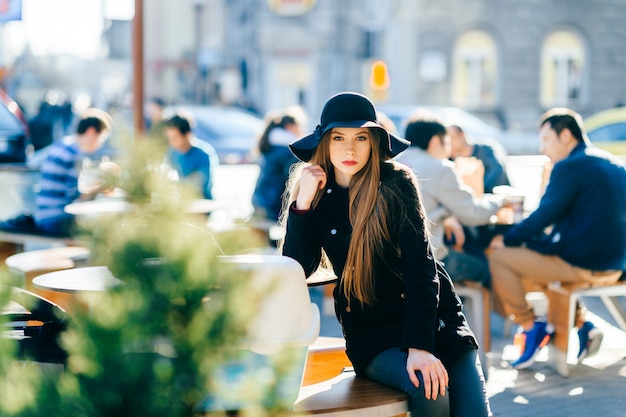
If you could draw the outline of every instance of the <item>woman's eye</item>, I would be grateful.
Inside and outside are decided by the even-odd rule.
[[[357,136],[356,140],[359,141],[364,141],[368,140],[368,137],[366,136]]]
[[[334,141],[341,141],[343,138],[340,136],[333,136],[332,139]]]

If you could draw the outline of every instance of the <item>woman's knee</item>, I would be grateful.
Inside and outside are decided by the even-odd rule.
[[[448,391],[444,396],[439,395],[436,400],[430,399],[431,400],[426,399],[423,390],[416,390],[414,394],[410,394],[409,404],[409,408],[411,412],[411,415],[421,416],[422,415],[427,416],[446,417],[450,417],[450,408],[449,395]]]

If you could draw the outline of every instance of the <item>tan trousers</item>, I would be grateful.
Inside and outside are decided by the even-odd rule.
[[[618,271],[592,271],[573,266],[557,256],[551,255],[544,255],[530,249],[519,247],[506,247],[491,251],[489,255],[489,264],[492,277],[492,287],[496,296],[502,304],[506,313],[513,316],[514,321],[519,324],[535,319],[532,307],[527,304],[525,296],[526,292],[523,280],[541,290],[545,290],[550,282],[590,284],[608,284],[617,282],[622,272]],[[580,321],[580,317],[576,317],[576,324]]]

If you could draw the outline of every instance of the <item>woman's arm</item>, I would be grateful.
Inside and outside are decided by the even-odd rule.
[[[286,234],[282,249],[283,255],[288,256],[298,261],[302,266],[308,278],[318,267],[321,259],[321,245],[317,237],[316,230],[315,214],[312,205],[316,193],[326,185],[327,179],[325,171],[318,165],[305,166],[301,171],[300,184],[298,195],[288,209],[289,213],[286,226]]]
[[[312,211],[301,213],[296,212],[294,208],[295,202],[289,208],[289,215],[287,220],[285,236],[282,248],[282,254],[292,258],[299,262],[303,268],[307,277],[317,270],[321,259],[321,245],[317,237],[315,225],[315,213]]]

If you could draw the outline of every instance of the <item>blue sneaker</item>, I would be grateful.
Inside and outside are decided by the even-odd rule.
[[[599,349],[603,339],[603,334],[592,322],[586,321],[578,331],[578,334],[580,345],[578,356],[578,362],[579,364],[586,358],[595,355]]]
[[[550,340],[554,332],[553,326],[543,321],[537,321],[531,330],[527,331],[523,331],[525,338],[524,347],[520,358],[511,364],[514,369],[523,369],[528,367],[533,364],[536,356],[539,352]]]

